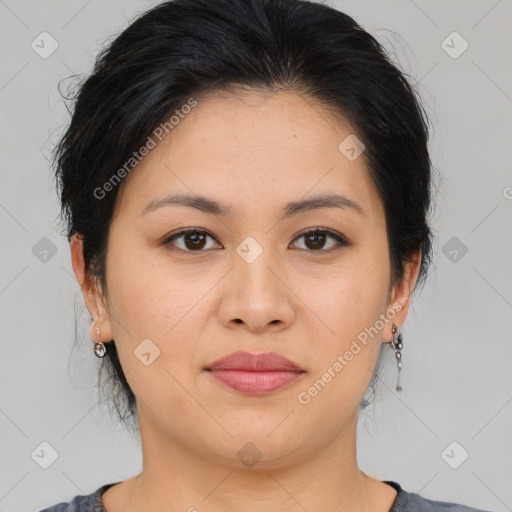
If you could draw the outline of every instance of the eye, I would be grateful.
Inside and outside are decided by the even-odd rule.
[[[304,238],[306,246],[304,250],[310,250],[310,252],[332,252],[344,246],[351,245],[346,239],[337,233],[327,229],[318,227],[307,231],[295,238],[295,240]],[[173,245],[179,250],[186,252],[205,252],[206,249],[210,249],[215,247],[207,247],[208,244],[207,239],[215,240],[213,236],[206,231],[193,228],[189,228],[178,232],[165,239],[162,245]],[[331,239],[331,248],[325,249],[326,241]],[[175,243],[176,239],[180,241],[180,245]]]
[[[164,240],[163,245],[168,245],[177,240],[182,239],[183,244],[182,247],[178,247],[179,250],[190,252],[204,252],[207,244],[207,238],[215,239],[210,234],[205,231],[192,228],[191,229],[183,230]]]
[[[350,243],[342,236],[328,229],[323,229],[319,227],[312,230],[308,230],[297,237],[296,240],[304,237],[306,249],[310,249],[314,252],[332,252],[344,246],[350,245]],[[329,249],[325,249],[326,240],[330,239],[334,242]]]

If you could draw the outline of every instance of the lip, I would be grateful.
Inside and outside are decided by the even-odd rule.
[[[270,371],[286,371],[303,372],[304,370],[299,366],[286,358],[275,353],[252,353],[245,351],[237,351],[216,361],[205,369],[213,371],[224,370],[261,371],[261,372]]]
[[[270,393],[288,385],[302,376],[306,372],[301,367],[284,357],[274,353],[259,353],[255,354],[243,351],[238,351],[216,361],[205,369],[214,379],[235,390],[250,395],[261,395]]]

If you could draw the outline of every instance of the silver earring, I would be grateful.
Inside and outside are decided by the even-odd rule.
[[[402,335],[398,327],[393,323],[392,331],[393,335],[398,331],[397,337],[395,335],[390,343],[389,341],[390,345],[395,351],[395,355],[397,363],[398,369],[398,375],[396,387],[396,392],[401,392],[402,388],[399,383],[400,375],[402,366],[401,357],[401,352],[400,352],[403,347],[403,343]]]
[[[98,338],[99,341],[95,343],[94,350],[95,355],[100,358],[104,357],[106,353],[106,348],[103,342],[99,340],[100,336],[100,328],[98,327],[97,326],[96,331]]]

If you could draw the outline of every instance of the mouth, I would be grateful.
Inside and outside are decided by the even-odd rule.
[[[287,359],[275,353],[263,353],[255,354],[240,351],[229,355],[215,362],[205,369],[215,380],[228,387],[244,394],[255,396],[268,394],[285,387],[301,378],[306,372],[301,367]]]

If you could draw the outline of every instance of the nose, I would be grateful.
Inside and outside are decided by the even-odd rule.
[[[233,255],[233,267],[222,283],[218,313],[219,320],[225,327],[232,328],[244,329],[254,332],[261,332],[268,331],[277,332],[290,326],[293,321],[295,314],[293,303],[294,294],[285,280],[285,276],[277,261],[269,251],[265,251],[254,261],[248,262],[237,254]]]

